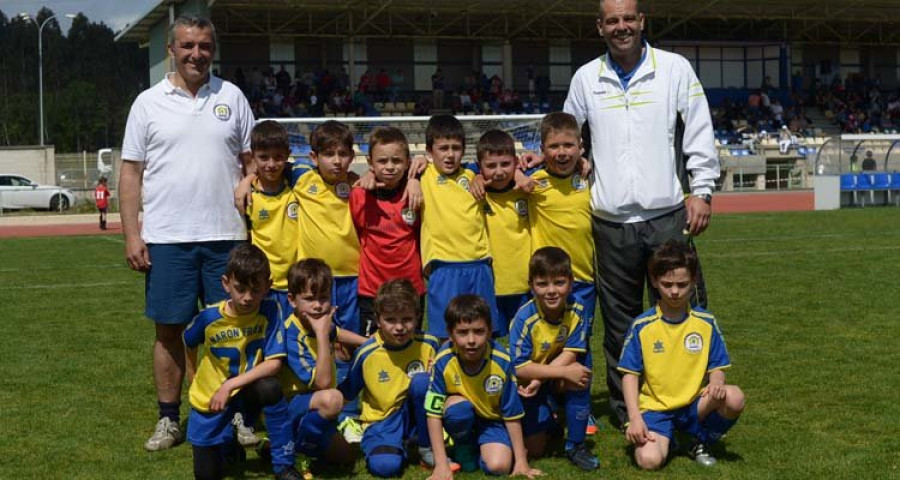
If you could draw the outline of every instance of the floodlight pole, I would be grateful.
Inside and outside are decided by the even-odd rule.
[[[42,33],[43,29],[50,20],[54,19],[58,15],[51,15],[38,25],[38,21],[26,13],[24,13],[19,16],[26,20],[31,20],[38,28],[38,41],[39,63],[39,131],[40,146],[45,146],[44,131],[44,117],[43,94],[43,61],[42,38]],[[65,16],[69,18],[73,18],[76,16],[72,14],[66,14]]]

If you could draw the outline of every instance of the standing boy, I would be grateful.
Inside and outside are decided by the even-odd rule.
[[[487,302],[475,295],[462,295],[453,299],[447,308],[446,321],[451,341],[442,347],[436,358],[425,402],[429,435],[434,454],[435,468],[430,478],[434,480],[450,479],[452,475],[443,441],[443,429],[455,440],[455,458],[467,472],[480,468],[486,473],[493,475],[523,475],[532,478],[543,473],[528,466],[520,419],[525,414],[517,391],[516,378],[508,353],[499,343],[491,341],[491,312]]]
[[[584,443],[590,410],[591,369],[584,364],[588,349],[587,316],[583,307],[570,296],[573,280],[571,261],[565,251],[557,247],[543,247],[535,252],[530,261],[528,269],[528,281],[535,298],[520,309],[510,327],[510,349],[517,376],[528,392],[537,390],[535,395],[523,399],[525,414],[523,425],[526,447],[531,457],[541,457],[545,451],[548,430],[555,426],[550,396],[554,397],[557,403],[565,406],[567,430],[565,453],[572,463],[585,470],[596,470],[600,462]]]
[[[416,439],[423,463],[432,467],[434,462],[430,446],[423,407],[429,380],[428,372],[438,348],[437,339],[417,331],[421,308],[418,291],[408,279],[395,279],[382,284],[374,300],[378,331],[356,351],[348,378],[339,386],[345,398],[354,398],[361,393],[361,421],[365,427],[361,445],[368,469],[374,476],[389,477],[401,475],[407,456],[405,440]]]
[[[221,280],[229,299],[207,308],[197,315],[184,332],[184,343],[189,349],[203,348],[203,354],[189,392],[191,408],[187,437],[193,448],[194,476],[199,479],[219,479],[225,476],[225,458],[231,456],[241,457],[242,451],[232,424],[245,417],[251,421],[256,418],[263,407],[277,403],[282,397],[278,382],[272,377],[278,373],[285,354],[284,334],[280,323],[281,311],[276,301],[264,300],[270,284],[269,263],[262,251],[251,245],[243,244],[232,250],[225,272]]]
[[[477,145],[478,164],[484,179],[485,197],[483,209],[491,252],[496,299],[499,315],[495,329],[497,337],[508,335],[510,323],[518,311],[528,300],[528,263],[531,253],[531,235],[528,211],[528,194],[515,187],[514,176],[517,170],[517,163],[514,140],[508,133],[501,130],[490,130],[482,135]]]
[[[288,186],[284,173],[290,151],[288,133],[280,123],[269,120],[256,124],[251,133],[251,148],[257,177],[253,184],[251,192],[252,202],[247,206],[246,213],[249,221],[251,242],[262,250],[269,259],[272,279],[272,286],[270,294],[280,305],[284,314],[289,314],[292,310],[287,298],[287,271],[297,258],[297,231],[298,203],[292,189]]]
[[[636,318],[628,331],[618,367],[623,374],[623,390],[629,422],[625,434],[627,440],[635,445],[635,461],[641,469],[658,469],[665,463],[676,430],[685,432],[695,437],[695,442],[688,450],[688,455],[703,466],[713,466],[717,461],[708,453],[708,446],[715,442],[733,426],[744,409],[745,396],[739,387],[725,384],[725,369],[730,367],[730,358],[714,316],[700,308],[691,308],[690,301],[697,277],[697,256],[690,247],[676,240],[669,240],[652,255],[648,265],[650,279],[660,298],[656,306]]]
[[[107,221],[108,203],[111,196],[110,192],[107,186],[107,177],[101,176],[98,181],[97,187],[95,188],[94,197],[99,214],[99,227],[102,231],[107,229]]]
[[[465,147],[465,132],[461,123],[453,115],[436,115],[431,117],[426,128],[426,150],[431,159],[421,177],[421,186],[423,195],[421,245],[423,266],[429,278],[427,293],[427,309],[428,333],[445,340],[449,334],[444,322],[445,312],[451,299],[461,294],[475,294],[482,297],[489,307],[492,318],[498,318],[494,289],[494,280],[490,264],[491,258],[482,207],[467,190],[475,174],[470,168],[461,165]]]
[[[367,335],[374,331],[376,315],[373,303],[379,287],[388,280],[404,278],[410,281],[420,297],[425,291],[421,270],[421,261],[418,241],[420,222],[419,214],[407,203],[407,187],[419,189],[419,180],[407,179],[410,162],[408,144],[405,135],[397,127],[377,127],[369,137],[370,154],[367,158],[375,178],[376,190],[369,191],[357,187],[352,190],[350,200],[350,211],[361,248],[359,272],[359,301],[361,332]]]

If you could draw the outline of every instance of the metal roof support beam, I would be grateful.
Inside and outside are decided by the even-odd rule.
[[[516,29],[511,32],[508,36],[510,39],[526,29],[532,24],[554,10],[557,6],[563,2],[563,0],[556,0],[556,1],[547,6],[546,8],[531,18],[527,20],[521,25]]]
[[[694,10],[688,15],[670,24],[661,31],[655,32],[654,37],[659,39],[679,26],[685,23],[694,17],[716,5],[721,0],[710,0],[707,4]]]
[[[366,19],[352,31],[351,36],[358,35],[362,33],[362,29],[368,25],[379,15],[388,7],[393,3],[393,0],[388,0],[383,2],[381,6],[375,10],[372,14],[368,15]]]
[[[797,35],[801,35],[814,28],[820,25],[827,25],[828,21],[833,19],[843,12],[854,8],[865,2],[862,0],[858,0],[848,4],[842,8],[830,12],[823,18],[808,25],[802,30]]]

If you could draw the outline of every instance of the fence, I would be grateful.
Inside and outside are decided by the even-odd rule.
[[[55,154],[56,184],[72,191],[78,200],[87,199],[92,199],[92,193],[100,177],[105,176],[108,180],[108,187],[114,194],[117,189],[118,171],[121,160],[121,154],[120,150],[104,149],[97,152],[88,152],[65,154]]]

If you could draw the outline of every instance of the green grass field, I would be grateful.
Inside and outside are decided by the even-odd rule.
[[[813,478],[900,478],[900,404],[900,369],[896,364],[900,324],[893,310],[900,288],[900,209],[873,209],[826,212],[716,216],[710,231],[697,240],[709,286],[712,311],[717,314],[734,364],[727,381],[740,385],[748,395],[747,411],[722,445],[713,448],[721,463],[707,471],[684,457],[676,457],[661,474],[666,478],[787,479]],[[191,478],[190,446],[150,455],[141,448],[157,418],[150,366],[153,325],[142,317],[143,279],[125,268],[119,236],[92,236],[0,240],[0,318],[7,332],[0,340],[0,379],[0,478]],[[595,410],[605,426],[593,444],[603,463],[601,473],[584,474],[559,457],[532,462],[551,478],[624,478],[660,476],[636,471],[623,437],[608,425],[605,382],[600,371],[594,381]],[[327,470],[317,478],[369,477],[361,460],[353,471]],[[241,476],[266,479],[265,467],[252,456]],[[408,469],[404,478],[424,478],[426,473],[417,467]]]

